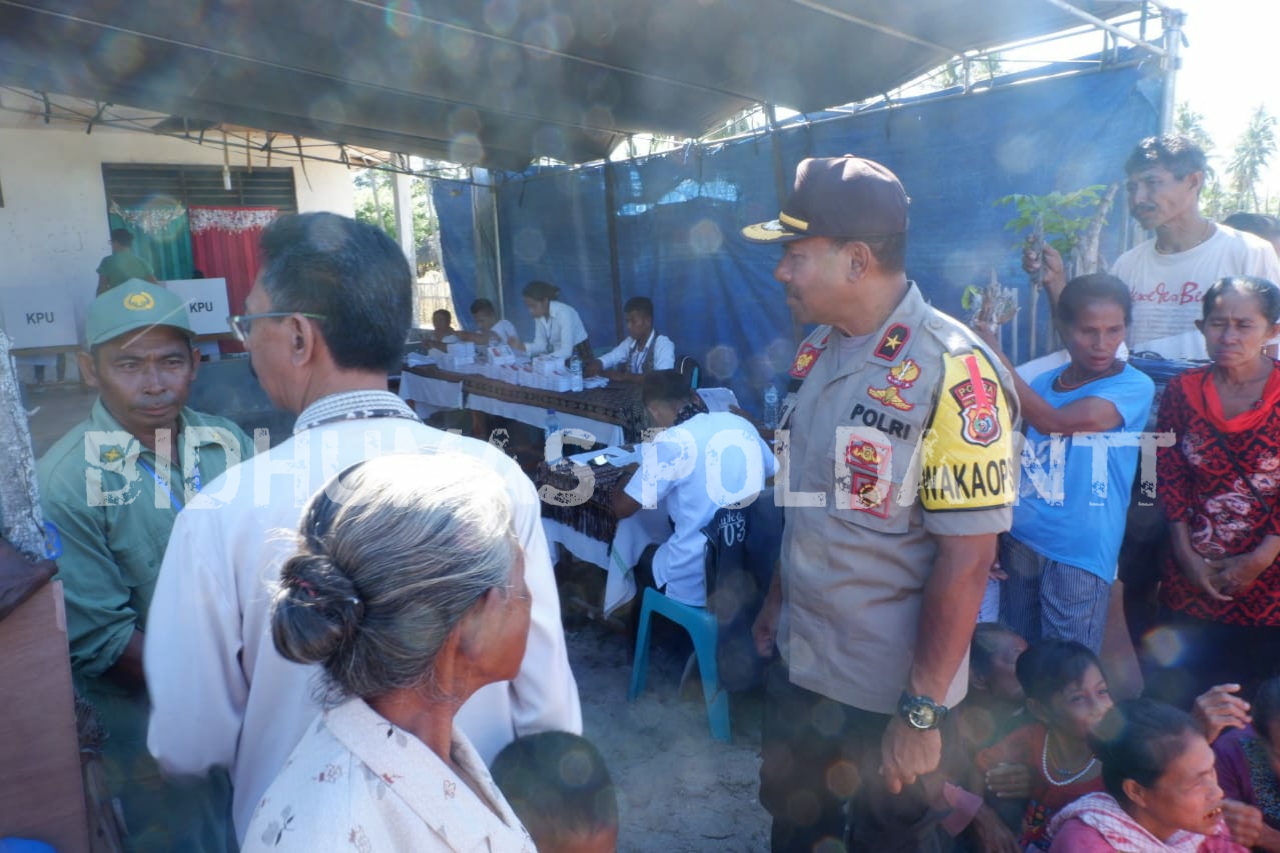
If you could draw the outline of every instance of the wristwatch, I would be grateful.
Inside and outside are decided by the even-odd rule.
[[[898,708],[898,713],[909,725],[918,730],[925,731],[938,728],[946,717],[949,709],[926,696],[914,696],[904,691],[899,699]]]

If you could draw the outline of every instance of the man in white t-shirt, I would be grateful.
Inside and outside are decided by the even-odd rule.
[[[628,336],[613,349],[599,358],[591,361],[586,366],[588,377],[604,372],[610,379],[636,383],[643,381],[645,375],[653,371],[675,369],[675,351],[673,342],[667,336],[658,334],[654,328],[653,303],[648,297],[638,296],[630,299],[624,307],[624,317]]]
[[[1273,247],[1264,240],[1208,220],[1200,213],[1199,199],[1207,168],[1205,153],[1187,137],[1169,135],[1142,139],[1126,161],[1128,212],[1154,237],[1123,253],[1110,270],[1130,287],[1133,298],[1133,316],[1128,343],[1131,352],[1154,351],[1164,358],[1207,359],[1203,339],[1193,325],[1200,318],[1203,294],[1217,279],[1231,275],[1254,275],[1280,284],[1280,262]],[[1046,246],[1044,282],[1054,304],[1065,282],[1061,256]],[[1024,266],[1034,270],[1034,259],[1028,259]]]
[[[496,310],[490,300],[483,298],[478,298],[471,303],[470,312],[477,329],[475,332],[459,331],[458,336],[463,340],[470,341],[484,347],[492,345],[511,344],[519,341],[519,335],[514,325],[508,320],[499,318]]]

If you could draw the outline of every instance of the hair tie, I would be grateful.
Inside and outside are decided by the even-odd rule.
[[[295,579],[292,585],[296,588],[306,593],[309,598],[314,599],[317,597],[317,593],[314,587],[309,581],[302,579]]]

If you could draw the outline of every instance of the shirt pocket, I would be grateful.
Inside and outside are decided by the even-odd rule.
[[[837,425],[836,439],[828,456],[828,462],[833,473],[833,490],[828,505],[828,514],[839,521],[877,532],[896,534],[906,533],[910,526],[914,496],[903,502],[903,484],[914,450],[912,445],[888,436],[883,431],[845,422]]]

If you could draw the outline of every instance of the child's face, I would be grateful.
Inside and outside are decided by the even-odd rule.
[[[1014,634],[1002,635],[996,650],[991,659],[991,670],[987,677],[986,689],[993,699],[1012,704],[1020,704],[1025,701],[1024,691],[1016,676],[1015,666],[1018,658],[1027,648],[1027,642],[1021,637]]]
[[[486,311],[480,311],[472,315],[475,322],[479,330],[484,333],[488,333],[496,323],[496,314]]]
[[[1070,684],[1054,695],[1048,706],[1045,723],[1067,735],[1083,740],[1093,730],[1113,704],[1106,681],[1097,666],[1090,664],[1079,681]]]

